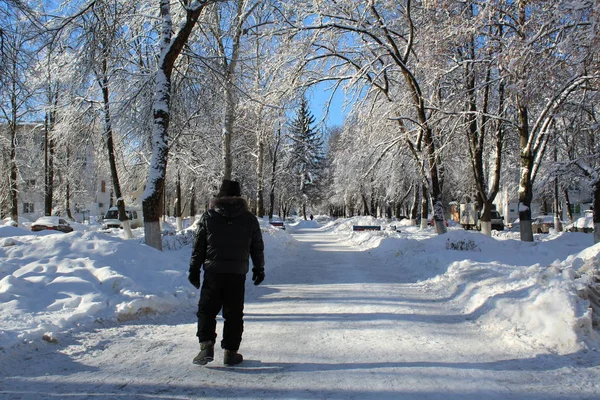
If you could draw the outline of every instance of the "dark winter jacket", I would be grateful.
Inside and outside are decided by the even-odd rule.
[[[190,263],[190,274],[199,274],[202,265],[206,273],[225,273],[246,274],[249,269],[249,258],[252,258],[253,272],[264,272],[264,245],[260,228],[257,218],[249,211],[246,201],[240,197],[221,197],[213,200],[214,204],[212,208],[203,214],[198,224],[193,252]]]

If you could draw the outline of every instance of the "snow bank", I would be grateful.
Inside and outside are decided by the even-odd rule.
[[[143,244],[140,238],[125,240],[119,237],[121,232],[76,231],[68,234],[50,231],[32,232],[25,229],[2,225],[0,229],[0,332],[0,348],[10,346],[20,342],[46,338],[57,340],[61,332],[107,320],[128,320],[142,314],[168,311],[197,302],[198,292],[186,281],[193,239],[194,225],[179,234],[171,232],[163,237],[163,252]],[[281,265],[286,256],[282,249],[290,248],[294,241],[288,234],[261,221],[268,264]]]
[[[175,265],[169,255],[133,241],[126,241],[97,232],[75,232],[67,234],[33,234],[27,231],[19,232],[2,226],[0,236],[4,237],[0,257],[4,259],[0,265],[0,342],[4,347],[20,341],[34,339],[46,334],[53,336],[55,331],[61,331],[107,318],[126,319],[143,310],[165,311],[171,309],[190,297],[184,287],[186,281],[180,265]]]
[[[316,221],[296,221],[285,231],[269,225],[267,218],[260,220],[265,246],[267,285],[269,274],[280,275],[286,271],[283,267],[292,258],[303,257],[298,252],[298,242],[289,234],[304,229],[316,229],[334,234],[338,240],[369,253],[374,266],[381,264],[392,270],[398,281],[416,284],[424,291],[442,299],[453,312],[508,340],[561,353],[577,351],[599,338],[593,329],[589,303],[577,295],[589,281],[590,273],[598,270],[600,263],[600,245],[591,246],[591,236],[581,233],[561,233],[537,236],[534,243],[521,242],[508,232],[489,237],[476,232],[451,227],[446,235],[436,235],[431,227],[423,230],[413,226],[402,226],[401,233],[389,228],[398,222],[368,217],[331,220],[319,228]],[[9,226],[0,226],[0,347],[7,347],[23,341],[40,340],[59,340],[62,332],[107,320],[126,320],[150,312],[167,312],[178,307],[193,307],[199,293],[187,281],[187,271],[195,227],[164,235],[164,252],[145,246],[139,236],[130,240],[120,239],[118,232],[97,232],[83,225],[73,233],[44,232],[34,233],[25,229]],[[352,225],[382,225],[382,231],[352,232]],[[251,297],[256,289],[248,279],[247,291]],[[288,282],[293,285],[295,277],[289,275]]]
[[[589,302],[578,295],[582,287],[588,283],[589,276],[586,272],[597,268],[600,264],[600,245],[592,246],[575,255],[567,256],[569,249],[580,247],[579,238],[572,234],[547,235],[547,241],[530,243],[510,240],[498,240],[475,233],[458,231],[449,233],[447,243],[469,243],[473,246],[467,251],[457,251],[449,247],[451,253],[462,253],[462,257],[450,262],[446,273],[432,279],[430,283],[441,284],[454,293],[454,302],[464,315],[478,323],[484,329],[491,330],[505,336],[507,340],[524,342],[531,346],[540,347],[562,355],[584,349],[589,342],[598,340],[598,334],[592,328],[592,315]]]

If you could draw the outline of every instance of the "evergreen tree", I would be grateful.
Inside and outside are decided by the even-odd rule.
[[[306,99],[302,98],[298,110],[289,125],[289,131],[288,136],[290,140],[289,144],[288,165],[289,169],[293,174],[296,179],[293,185],[298,196],[304,218],[306,221],[306,205],[317,203],[320,191],[320,178],[322,174],[324,158],[323,155],[323,142],[322,133],[313,126],[315,122],[315,118],[310,111]]]

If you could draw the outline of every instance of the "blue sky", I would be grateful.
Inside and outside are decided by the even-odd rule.
[[[344,98],[344,94],[341,89],[336,92],[329,107],[329,113],[325,108],[327,102],[328,102],[331,95],[331,91],[327,89],[332,85],[327,83],[323,83],[313,87],[308,91],[307,98],[308,99],[311,111],[315,117],[317,123],[320,123],[326,114],[325,123],[326,127],[340,126],[342,125],[348,110],[344,110],[343,106]]]

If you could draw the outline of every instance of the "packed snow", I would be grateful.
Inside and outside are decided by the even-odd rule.
[[[520,242],[517,232],[495,232],[492,237],[451,225],[447,234],[435,235],[433,228],[421,229],[403,222],[363,217],[334,220],[320,216],[313,221],[286,222],[285,231],[260,221],[265,242],[266,280],[260,287],[247,283],[244,339],[240,350],[246,358],[239,368],[224,368],[219,357],[205,368],[191,363],[198,350],[195,310],[199,292],[186,282],[194,225],[178,233],[165,224],[162,253],[143,244],[143,228],[134,230],[136,238],[125,240],[118,229],[102,230],[98,226],[75,224],[73,233],[31,232],[27,226],[0,226],[0,397],[4,399],[77,398],[143,398],[166,399],[209,398],[294,398],[523,399],[597,399],[600,392],[600,339],[588,301],[581,295],[600,265],[600,244],[594,245],[591,234],[571,232],[536,235],[534,243]],[[352,225],[382,225],[382,231],[353,232]]]

